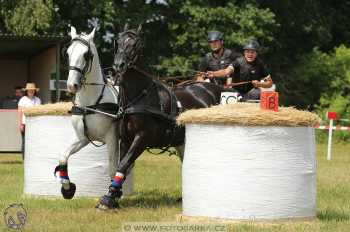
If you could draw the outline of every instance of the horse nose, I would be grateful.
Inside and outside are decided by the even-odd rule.
[[[113,67],[116,72],[120,72],[123,71],[123,70],[125,66],[125,62],[121,61],[122,62],[117,62]]]
[[[114,73],[117,72],[117,65],[115,64],[112,65],[113,71]]]
[[[74,85],[70,84],[66,86],[68,87],[67,88],[68,92],[72,93],[76,93],[78,87],[77,84],[72,84]]]
[[[119,66],[119,69],[122,70],[123,70],[123,69],[125,66],[125,62],[121,62]]]

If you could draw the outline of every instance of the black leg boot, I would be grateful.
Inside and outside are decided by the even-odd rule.
[[[118,200],[120,199],[122,195],[122,191],[121,188],[116,188],[110,185],[108,193],[100,198],[98,205],[97,204],[96,208],[104,210],[110,209],[114,209],[119,208]]]

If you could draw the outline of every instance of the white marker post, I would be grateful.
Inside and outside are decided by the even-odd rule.
[[[328,143],[327,156],[327,160],[331,160],[331,151],[332,139],[333,125],[333,121],[336,120],[337,117],[336,112],[327,112],[327,117],[329,120],[329,128]]]

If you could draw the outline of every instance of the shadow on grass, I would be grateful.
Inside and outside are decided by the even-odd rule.
[[[23,164],[23,161],[15,160],[9,160],[5,161],[0,161],[0,164]]]
[[[120,203],[122,207],[132,207],[151,208],[157,208],[161,206],[180,206],[181,204],[181,198],[175,194],[170,194],[166,192],[161,192],[157,190],[151,190],[153,191],[137,192],[133,196],[127,197],[121,200]]]
[[[321,220],[322,221],[348,221],[350,220],[350,216],[344,212],[327,209],[327,210],[322,211],[317,213],[317,218]]]

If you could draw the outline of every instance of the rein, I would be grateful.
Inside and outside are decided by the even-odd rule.
[[[241,82],[237,82],[226,85],[228,87],[232,87],[241,85],[251,83],[251,81],[245,81]]]

